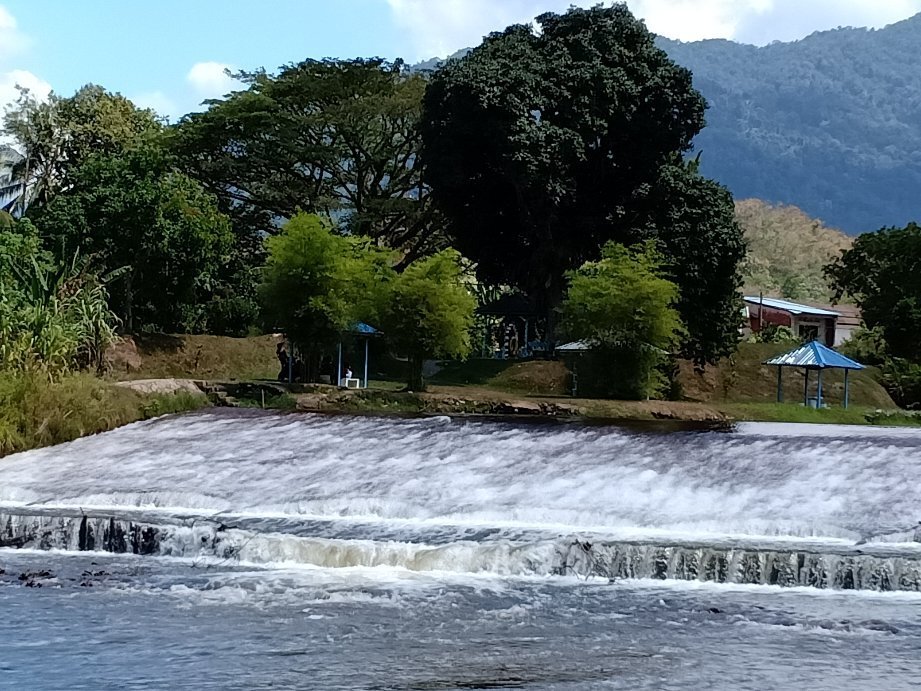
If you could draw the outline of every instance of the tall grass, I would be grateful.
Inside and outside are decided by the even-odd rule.
[[[205,397],[196,397],[188,394],[155,396],[144,396],[130,390],[112,385],[88,374],[65,375],[53,381],[40,372],[0,373],[0,457],[19,451],[66,442],[87,435],[107,431],[126,424],[151,417],[194,409],[207,405]]]

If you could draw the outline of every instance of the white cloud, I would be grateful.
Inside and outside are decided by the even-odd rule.
[[[46,99],[51,91],[51,85],[32,73],[24,70],[14,70],[4,73],[0,73],[0,114],[20,96],[17,87],[28,89],[32,95],[41,100]]]
[[[182,114],[177,105],[171,98],[161,91],[154,91],[138,94],[131,98],[131,101],[140,108],[144,108],[154,110],[160,116],[174,119]]]
[[[0,5],[0,59],[4,59],[16,54],[26,49],[29,44],[29,38],[19,30],[17,22],[14,16],[2,5]]]
[[[777,40],[788,41],[800,39],[813,32],[845,26],[880,28],[889,24],[905,19],[921,11],[921,0],[807,0],[770,0],[763,18],[746,17],[740,22],[734,38],[741,41],[761,45]]]
[[[186,79],[200,97],[205,98],[215,98],[225,95],[240,85],[227,72],[234,70],[231,65],[215,62],[199,62],[193,66],[187,74]]]
[[[761,44],[777,40],[796,40],[816,31],[843,26],[865,26],[880,27],[921,12],[921,0],[627,0],[632,12],[645,20],[651,31],[672,38],[689,41],[707,38],[728,38]],[[526,23],[545,11],[563,12],[571,5],[587,7],[597,4],[597,0],[410,0],[387,0],[396,23],[404,32],[408,41],[407,58],[411,60],[448,55],[462,48],[477,45],[484,35],[515,23]]]
[[[29,89],[32,95],[41,100],[46,99],[51,91],[51,85],[30,72],[22,70],[13,70],[5,73],[0,73],[0,120],[6,111],[18,98],[20,94],[18,87]],[[0,134],[0,144],[12,144],[10,138]]]

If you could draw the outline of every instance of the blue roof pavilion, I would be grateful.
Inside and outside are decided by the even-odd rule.
[[[782,372],[784,367],[801,368],[805,370],[804,399],[804,405],[809,405],[809,373],[812,369],[818,371],[817,393],[815,399],[815,406],[821,409],[823,400],[822,374],[825,369],[844,369],[844,408],[848,408],[849,400],[849,386],[848,375],[851,370],[863,370],[865,366],[841,354],[817,341],[812,341],[786,353],[765,361],[765,365],[778,367],[777,402],[783,402]]]

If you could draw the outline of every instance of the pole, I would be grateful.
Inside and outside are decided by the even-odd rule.
[[[849,373],[849,369],[845,369],[844,374],[844,408],[847,409],[849,405],[849,381],[848,377]]]
[[[763,292],[759,292],[759,335],[763,330]]]
[[[822,382],[823,370],[819,368],[818,373],[817,398],[817,409],[821,409],[822,405]]]
[[[809,370],[807,367],[805,370],[804,401],[804,405],[808,407],[808,400],[809,378]]]
[[[777,402],[782,404],[783,400],[783,396],[782,379],[783,367],[778,365],[777,391]]]
[[[341,386],[342,362],[342,342],[340,339],[338,346],[338,360],[336,376],[335,383],[336,386]]]
[[[364,388],[367,389],[368,387],[368,380],[369,358],[369,338],[365,338],[365,349],[364,372]]]

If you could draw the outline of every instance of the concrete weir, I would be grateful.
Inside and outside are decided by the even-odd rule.
[[[387,540],[352,541],[306,534],[302,529],[295,534],[256,530],[256,523],[232,528],[208,519],[188,519],[179,523],[147,521],[113,515],[7,511],[0,514],[0,547],[194,558],[238,559],[251,563],[284,563],[326,567],[391,565],[418,571],[460,569],[472,572],[495,571],[517,575],[578,576],[584,578],[673,580],[842,590],[921,591],[921,554],[881,552],[868,554],[849,548],[830,550],[781,548],[766,545],[718,546],[662,539],[647,541],[564,538],[537,541],[510,549],[497,540],[465,545],[463,553],[449,545],[406,544]],[[497,564],[496,553],[503,554],[504,561]]]

